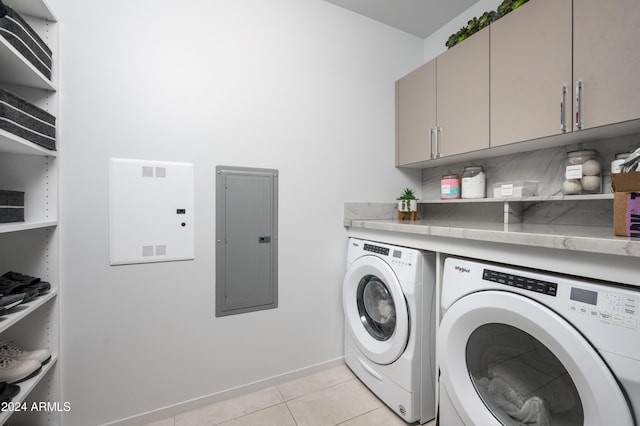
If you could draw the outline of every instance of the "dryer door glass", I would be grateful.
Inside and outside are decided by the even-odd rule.
[[[485,404],[504,425],[524,424],[531,425],[554,425],[559,424],[568,426],[585,424],[582,404],[575,385],[568,372],[555,355],[538,340],[522,330],[509,325],[497,323],[490,323],[478,327],[469,338],[466,349],[466,358],[468,370],[476,390]]]
[[[362,323],[369,334],[377,340],[382,341],[386,341],[393,335],[396,324],[396,313],[393,298],[385,283],[379,278],[373,275],[367,275],[362,278],[358,284],[357,297],[358,312]]]

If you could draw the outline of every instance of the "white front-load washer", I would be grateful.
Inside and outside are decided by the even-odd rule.
[[[441,303],[443,315],[439,330],[438,351],[440,374],[439,417],[441,426],[482,426],[499,425],[570,426],[637,425],[640,414],[640,289],[526,269],[449,257],[444,264]]]
[[[345,362],[358,378],[386,404],[407,422],[427,422],[435,417],[435,318],[434,314],[435,272],[435,255],[414,249],[352,238],[348,241],[347,270],[343,285],[343,305],[345,316]]]

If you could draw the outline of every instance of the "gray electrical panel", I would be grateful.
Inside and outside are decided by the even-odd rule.
[[[277,282],[278,244],[278,171],[274,169],[265,169],[223,166],[216,166],[216,317],[268,309],[277,308],[278,300]]]

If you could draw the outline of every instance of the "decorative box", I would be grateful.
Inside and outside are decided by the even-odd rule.
[[[628,173],[615,173],[611,174],[612,184],[614,191],[614,232],[616,236],[640,237],[640,172],[630,172]]]
[[[523,197],[536,196],[537,194],[538,181],[515,181],[511,182],[498,182],[493,185],[493,197],[496,198],[519,197]]]
[[[0,190],[0,223],[15,222],[20,222],[24,221],[24,192],[7,190]]]
[[[15,135],[42,146],[48,149],[55,150],[55,126],[56,118],[47,112],[29,103],[23,99],[5,90],[0,89],[0,129],[5,130]]]
[[[22,17],[9,6],[5,6],[2,11],[6,11],[6,15],[0,17],[0,36],[4,38],[9,43],[30,63],[45,76],[50,79],[51,78],[52,58],[52,51]]]

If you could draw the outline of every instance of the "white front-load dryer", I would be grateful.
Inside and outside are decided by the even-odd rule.
[[[450,257],[445,260],[441,297],[442,319],[439,330],[438,351],[440,374],[439,417],[441,426],[489,426],[493,425],[578,426],[637,426],[640,413],[640,290],[616,285],[526,269]]]
[[[347,270],[343,285],[343,305],[345,316],[345,362],[358,378],[386,404],[407,422],[425,422],[435,418],[435,347],[434,295],[435,291],[435,255],[409,248],[351,238],[348,243]]]

